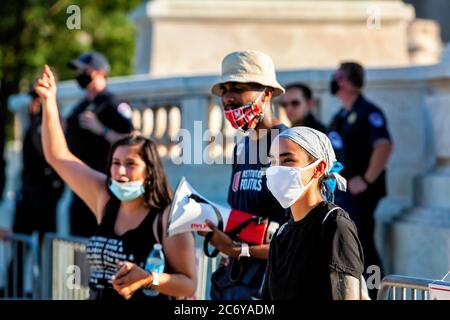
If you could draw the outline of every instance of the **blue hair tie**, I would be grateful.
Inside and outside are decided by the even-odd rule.
[[[336,160],[333,164],[333,166],[330,170],[328,174],[329,178],[324,181],[325,185],[326,185],[328,190],[332,193],[335,191],[337,183],[335,177],[331,174],[334,173],[338,173],[344,168],[343,164],[337,161]]]

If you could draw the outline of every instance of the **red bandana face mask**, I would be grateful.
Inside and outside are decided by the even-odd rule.
[[[264,92],[262,92],[260,96],[255,99],[254,101],[239,107],[232,109],[224,111],[225,116],[231,124],[233,128],[238,129],[244,132],[248,131],[250,129],[254,129],[258,125],[259,121],[263,118],[264,114],[263,105],[258,104],[257,101],[263,96]]]

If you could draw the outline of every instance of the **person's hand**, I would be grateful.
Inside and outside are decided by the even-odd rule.
[[[13,233],[12,230],[5,228],[0,228],[0,241],[1,241],[5,240],[7,236]]]
[[[352,178],[351,178],[348,183],[348,188],[351,194],[353,195],[357,195],[367,190],[368,185],[367,184],[362,178],[361,176],[356,176]]]
[[[104,128],[105,128],[103,124],[101,123],[96,114],[90,111],[86,111],[79,115],[79,121],[80,127],[86,130],[88,130],[95,134],[99,135],[103,135]]]
[[[45,65],[41,73],[39,78],[36,82],[34,88],[36,92],[39,96],[41,100],[45,102],[51,99],[56,99],[56,84],[54,76],[48,65]]]
[[[224,253],[229,256],[234,257],[239,254],[240,250],[233,242],[233,240],[225,233],[220,230],[209,220],[204,221],[211,230],[210,232],[213,232],[213,235],[210,240],[210,244],[217,248],[220,252]],[[204,236],[209,232],[199,232],[200,236]]]
[[[114,289],[121,295],[126,299],[130,299],[136,291],[145,286],[149,285],[153,280],[151,274],[150,274],[135,264],[130,262],[119,262],[120,269],[112,278],[112,284]]]

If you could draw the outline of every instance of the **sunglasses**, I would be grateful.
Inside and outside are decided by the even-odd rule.
[[[296,108],[299,106],[300,106],[301,102],[300,100],[292,100],[290,101],[284,101],[280,102],[280,106],[283,108],[285,108],[289,106],[292,106]]]

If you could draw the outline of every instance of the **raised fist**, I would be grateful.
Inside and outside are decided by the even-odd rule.
[[[56,85],[54,76],[48,65],[45,65],[42,71],[41,72],[39,79],[36,81],[35,86],[35,90],[36,92],[43,101],[48,101],[46,100],[52,99],[56,97]]]

